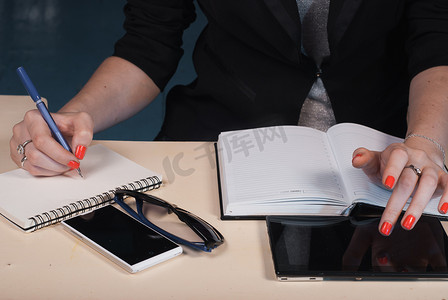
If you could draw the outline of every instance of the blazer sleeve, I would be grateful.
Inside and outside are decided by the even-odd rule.
[[[182,39],[183,31],[196,19],[195,8],[192,0],[129,0],[124,8],[125,20],[124,25],[125,35],[116,42],[113,55],[120,57],[132,63],[144,71],[154,82],[162,91],[176,70],[179,60],[183,54],[182,43]]]
[[[408,19],[408,34],[407,49],[409,60],[409,73],[412,78],[420,72],[429,68],[442,65],[448,65],[448,0],[409,0],[406,9],[406,16]]]

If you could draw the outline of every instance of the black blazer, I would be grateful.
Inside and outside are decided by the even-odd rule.
[[[353,122],[363,124],[399,136],[405,135],[409,84],[411,78],[425,69],[440,65],[448,65],[448,0],[331,0],[328,23],[328,34],[331,57],[322,63],[322,72],[318,74],[315,64],[300,52],[301,30],[296,0],[197,0],[208,20],[208,24],[198,39],[193,58],[198,77],[191,85],[174,87],[168,95],[165,120],[159,137],[177,140],[215,140],[220,131],[283,124],[297,124],[301,107],[317,75],[321,76],[331,100],[337,122]],[[129,0],[125,8],[126,19],[125,23],[126,35],[116,43],[114,54],[130,61],[147,73],[162,90],[174,72],[181,54],[182,32],[194,19],[194,6],[191,0]]]

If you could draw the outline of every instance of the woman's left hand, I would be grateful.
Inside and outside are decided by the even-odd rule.
[[[411,230],[419,219],[423,211],[432,197],[437,194],[442,196],[438,205],[439,212],[446,214],[448,210],[448,175],[444,170],[440,150],[428,141],[420,141],[414,138],[402,143],[396,143],[389,145],[383,152],[371,151],[365,148],[359,148],[354,151],[352,163],[354,167],[363,169],[366,175],[379,184],[389,189],[393,190],[390,198],[384,211],[378,228],[381,234],[388,236],[391,232],[403,209],[408,199],[412,196],[412,200],[403,217],[400,225],[407,230]]]

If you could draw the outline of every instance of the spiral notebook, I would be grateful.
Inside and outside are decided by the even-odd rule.
[[[115,189],[127,189],[145,191],[161,187],[162,181],[162,176],[137,164],[102,145],[95,145],[88,148],[86,155],[81,164],[84,179],[74,170],[60,176],[50,177],[34,177],[21,168],[0,175],[0,214],[24,231],[31,232],[86,212],[105,206],[113,201]]]

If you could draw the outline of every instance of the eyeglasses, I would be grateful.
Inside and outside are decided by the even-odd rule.
[[[115,193],[114,201],[133,217],[157,232],[165,236],[175,242],[196,249],[208,252],[220,245],[224,242],[224,238],[220,232],[204,220],[188,211],[178,207],[154,196],[131,190],[117,190]],[[143,213],[143,202],[148,203],[168,209],[168,213],[173,212],[178,218],[181,221],[188,225],[195,234],[201,238],[203,242],[192,242],[179,237],[166,231],[148,220]],[[129,197],[134,198],[136,202],[137,212],[124,202],[124,198]]]

